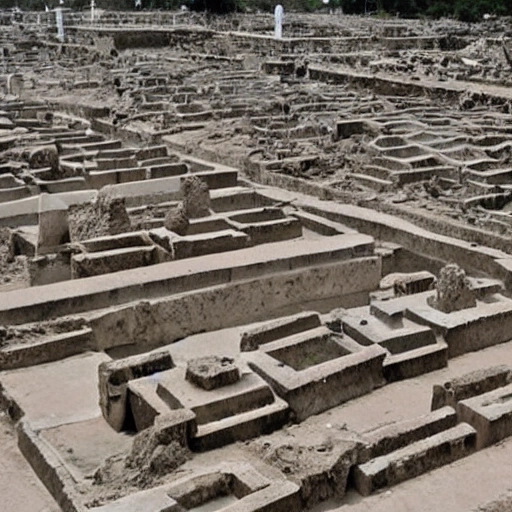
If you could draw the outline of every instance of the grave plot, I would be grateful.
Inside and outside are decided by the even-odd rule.
[[[507,322],[511,306],[510,301],[500,293],[499,284],[491,280],[477,280],[472,282],[467,279],[464,272],[455,265],[448,265],[441,272],[436,295],[418,297],[418,301],[407,306],[405,312],[406,318],[423,325],[429,326],[437,332],[441,333],[448,346],[448,357],[456,357],[467,352],[480,349],[500,343],[508,339],[506,334]]]
[[[496,443],[511,435],[510,420],[510,368],[506,366],[499,366],[473,372],[439,385],[434,386],[432,398],[432,412],[415,419],[389,425],[363,434],[364,449],[360,452],[358,464],[353,468],[353,481],[356,488],[362,495],[368,495],[383,487],[391,486],[453,461]]]
[[[181,444],[200,451],[216,448],[231,443],[268,433],[281,427],[288,419],[288,405],[275,396],[270,387],[259,376],[239,365],[233,358],[213,356],[189,360],[186,367],[174,367],[172,360],[166,351],[151,355],[135,356],[100,366],[100,400],[104,417],[114,429],[119,431],[133,426],[139,431],[149,428],[159,415],[176,414],[176,428],[181,428]]]
[[[442,385],[435,385],[432,394],[432,410],[437,410],[447,404],[456,410],[459,420],[467,422],[474,427],[477,432],[477,444],[478,450],[499,442],[512,435],[510,403],[511,389],[511,370],[506,364],[472,372],[451,381],[446,382]]]
[[[405,317],[404,308],[419,298],[431,292],[424,292],[434,287],[435,277],[427,271],[410,274],[392,273],[381,280],[381,290],[373,294],[371,305],[347,310],[341,317],[343,331],[364,346],[379,345],[388,352],[383,364],[385,378],[389,382],[409,378],[445,367],[448,363],[448,347],[444,340],[437,338],[432,328],[412,321]]]
[[[444,367],[448,364],[448,348],[445,342],[437,339],[432,329],[409,320],[403,316],[403,312],[393,310],[393,299],[383,302],[384,307],[380,309],[380,303],[373,302],[371,306],[348,310],[347,314],[342,317],[344,331],[362,345],[369,346],[376,344],[383,348],[387,353],[384,363],[384,374],[387,382],[409,378]]]
[[[244,353],[244,358],[252,369],[270,383],[273,388],[289,405],[297,421],[302,421],[311,415],[319,413],[353,398],[369,392],[382,384],[382,362],[385,356],[385,350],[376,346],[364,348],[347,336],[339,336],[323,326],[307,329],[307,317],[277,324],[270,324],[265,330],[244,334],[241,345],[243,350],[253,349]],[[315,322],[313,315],[310,321]]]
[[[468,423],[460,423],[446,430],[441,427],[439,433],[423,434],[415,443],[411,438],[403,443],[404,447],[386,450],[382,455],[371,458],[368,462],[359,465],[354,468],[354,479],[356,488],[362,495],[367,496],[380,488],[395,485],[405,480],[416,477],[426,472],[469,455],[476,450],[476,431]],[[396,436],[407,438],[407,433],[397,432]],[[427,422],[432,421],[428,416],[418,420]],[[383,436],[390,435],[386,432],[380,432]],[[431,431],[437,432],[434,426]]]
[[[188,478],[183,478],[170,485],[161,486],[150,491],[143,491],[102,506],[90,508],[94,512],[136,512],[142,508],[163,511],[175,510],[195,512],[201,512],[221,510],[229,512],[236,512],[240,511],[255,512],[271,509],[282,509],[286,508],[295,509],[300,506],[298,496],[298,486],[285,480],[278,482],[272,482],[263,476],[248,464],[224,464]]]
[[[398,380],[441,368],[447,365],[448,358],[455,357],[464,353],[500,343],[506,339],[506,335],[501,335],[499,329],[489,328],[493,321],[502,323],[509,307],[508,300],[500,294],[499,283],[491,280],[477,279],[468,280],[456,266],[449,266],[442,270],[440,280],[437,284],[437,292],[427,291],[404,296],[391,298],[398,291],[400,296],[404,287],[403,276],[387,280],[395,282],[395,291],[388,296],[376,294],[370,306],[349,310],[342,318],[344,331],[364,346],[375,342],[387,349],[388,355],[384,363],[384,370],[387,381]],[[460,275],[459,281],[450,278],[455,274]]]

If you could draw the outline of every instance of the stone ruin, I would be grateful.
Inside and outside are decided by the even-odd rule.
[[[228,357],[211,356],[191,360],[187,363],[186,380],[205,390],[212,390],[238,382],[240,379],[240,373],[238,368],[233,359]]]
[[[130,220],[126,210],[125,199],[121,197],[114,197],[108,187],[101,190],[93,203],[70,207],[68,215],[70,242],[79,242],[90,238],[94,238],[107,235],[115,235],[128,232],[131,230]]]
[[[18,454],[7,418],[16,426],[18,448],[63,510],[75,512],[241,510],[248,512],[317,509],[400,508],[405,496],[410,508],[441,510],[448,502],[461,512],[506,490],[512,431],[510,334],[512,330],[511,193],[511,111],[510,20],[492,19],[481,24],[288,13],[284,40],[274,39],[271,17],[242,13],[217,19],[186,12],[100,13],[92,24],[86,14],[66,12],[67,42],[48,42],[54,16],[25,12],[23,26],[7,26],[0,34],[0,381],[1,430],[7,468],[6,503],[22,512],[21,494],[42,496],[43,490]],[[509,496],[492,504],[488,510],[506,510]],[[487,452],[454,464],[479,449]],[[32,507],[53,510],[53,503]]]
[[[476,297],[465,271],[456,264],[448,264],[440,271],[436,289],[436,297],[431,300],[431,305],[440,311],[448,313],[474,307],[476,306]]]
[[[169,230],[174,232],[179,235],[183,236],[187,234],[190,219],[206,217],[210,215],[210,199],[209,190],[206,182],[196,176],[189,176],[184,178],[181,185],[183,196],[183,201],[169,210],[164,221],[164,227]]]

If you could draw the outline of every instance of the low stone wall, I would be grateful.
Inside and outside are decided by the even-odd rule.
[[[306,302],[337,297],[339,304],[343,303],[343,297],[350,296],[358,292],[368,292],[378,286],[381,273],[380,258],[368,257],[264,277],[214,287],[152,302],[145,302],[104,314],[91,321],[98,349],[106,349],[130,343],[140,344],[146,348],[166,344],[196,333],[213,331],[279,316],[279,310],[294,305],[298,307]]]

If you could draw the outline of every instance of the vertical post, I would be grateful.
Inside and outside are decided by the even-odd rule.
[[[95,16],[95,0],[91,0],[90,6],[91,12],[91,24],[95,23],[94,22]]]
[[[64,3],[63,0],[60,0],[60,6],[56,8],[55,12],[56,12],[57,34],[58,39],[62,42],[64,42],[65,38],[64,26],[62,9],[61,5]]]
[[[282,25],[284,13],[284,10],[282,5],[278,4],[275,9],[275,39],[281,39],[282,37]]]

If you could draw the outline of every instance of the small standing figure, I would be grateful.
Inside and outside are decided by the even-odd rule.
[[[284,9],[282,5],[278,4],[275,9],[275,39],[281,39],[282,37],[282,26],[284,15]]]
[[[139,11],[142,9],[142,0],[135,0],[135,9]]]

